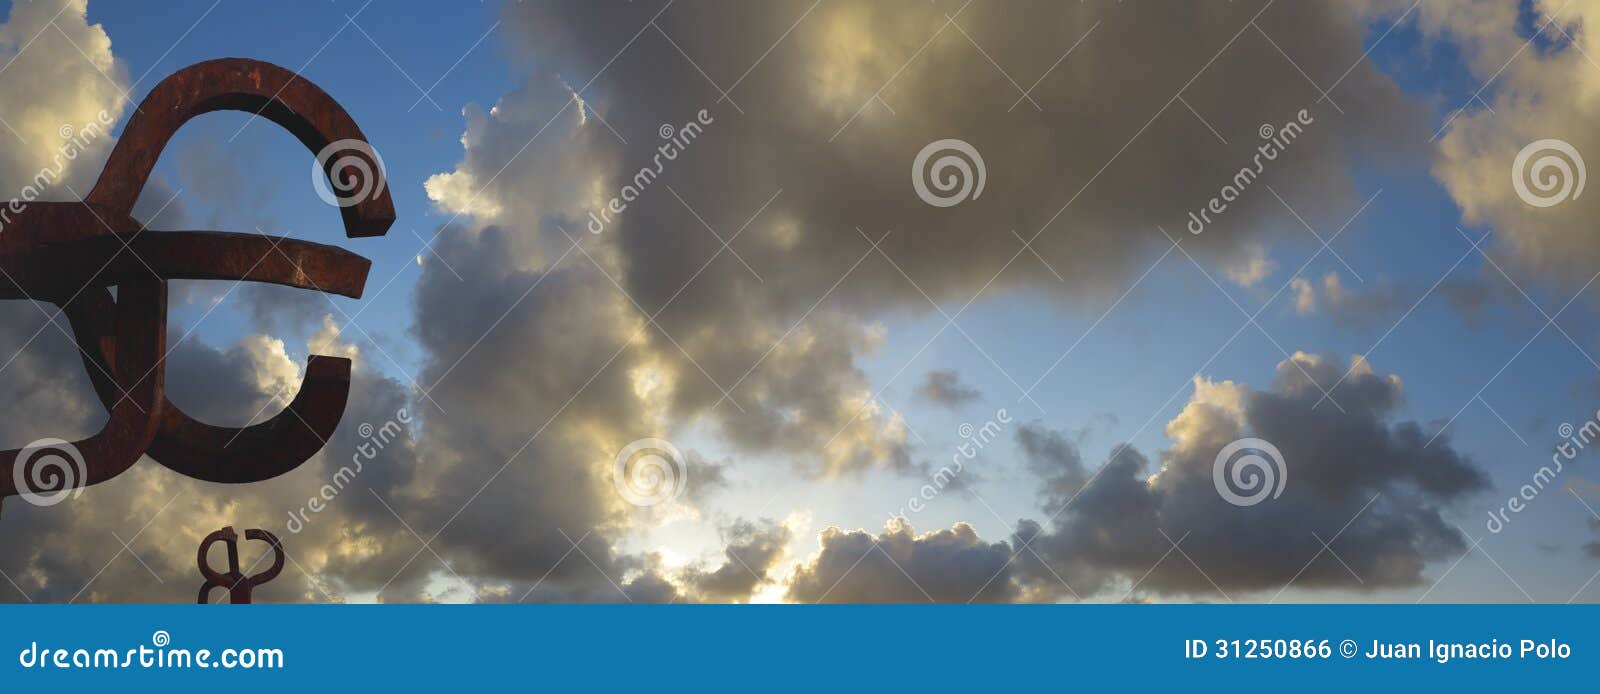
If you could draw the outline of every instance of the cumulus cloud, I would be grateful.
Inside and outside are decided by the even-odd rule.
[[[882,532],[875,535],[864,530],[846,531],[833,526],[821,532],[819,553],[798,567],[786,590],[788,599],[811,603],[1007,602],[1015,597],[1009,566],[1011,548],[1004,542],[984,542],[972,527],[965,523],[919,535],[905,518],[895,518],[887,522]]]
[[[1058,504],[1082,487],[1088,476],[1076,442],[1060,432],[1049,429],[1038,423],[1031,423],[1018,428],[1016,440],[1026,465],[1043,483],[1039,493],[1048,501],[1045,511],[1053,512],[1057,509],[1049,504]]]
[[[1520,5],[1481,0],[1465,2],[1427,0],[1415,11],[1417,27],[1431,42],[1448,41],[1460,46],[1463,59],[1474,78],[1492,86],[1479,94],[1487,103],[1455,104],[1437,135],[1437,152],[1433,172],[1460,207],[1466,222],[1492,226],[1495,233],[1489,244],[1520,283],[1545,280],[1574,292],[1593,276],[1600,253],[1587,231],[1600,206],[1600,196],[1578,194],[1577,161],[1558,146],[1533,146],[1543,140],[1558,140],[1592,164],[1600,150],[1600,138],[1589,125],[1600,113],[1595,97],[1600,81],[1589,57],[1600,53],[1600,7],[1592,3],[1537,0],[1526,5],[1532,16],[1531,25],[1520,14]],[[1371,3],[1396,15],[1412,3],[1383,0]],[[1544,165],[1561,159],[1573,174],[1562,174],[1560,167]],[[1512,170],[1526,148],[1530,153],[1520,171]]]
[[[1447,435],[1434,436],[1415,423],[1392,421],[1404,389],[1397,375],[1380,375],[1358,357],[1351,363],[1349,376],[1332,394],[1340,407],[1322,399],[1321,388],[1335,383],[1346,370],[1334,359],[1298,353],[1278,365],[1275,384],[1268,390],[1196,377],[1194,397],[1165,429],[1173,444],[1160,453],[1158,466],[1130,447],[1120,447],[1087,484],[1065,496],[1072,485],[1062,486],[1044,506],[1055,509],[1046,523],[1024,522],[1012,539],[1039,552],[1020,554],[1017,571],[1032,585],[1057,590],[1063,580],[1081,595],[1135,582],[1141,590],[1164,594],[1220,598],[1233,592],[1276,591],[1291,583],[1301,589],[1338,587],[1359,590],[1418,585],[1426,562],[1459,554],[1465,547],[1461,533],[1443,517],[1450,505],[1488,487],[1488,478],[1470,458],[1453,448]],[[1249,506],[1235,506],[1221,497],[1212,476],[1216,457],[1225,446],[1246,436],[1267,440],[1281,452],[1282,462],[1272,476],[1288,475],[1280,496]],[[1330,543],[1343,564],[1325,553],[1312,562],[1321,548],[1317,536]],[[1176,542],[1183,553],[1170,552]]]
[[[43,171],[50,171],[45,192],[55,199],[75,198],[55,180],[86,194],[112,141],[104,123],[118,119],[127,104],[128,79],[126,66],[111,52],[111,40],[101,25],[87,23],[87,0],[65,0],[61,2],[12,3],[10,15],[0,27],[0,93],[8,96],[0,102],[0,191],[8,198],[19,195]],[[91,136],[85,125],[101,125],[100,135]],[[65,148],[69,141],[87,142],[87,148]]]
[[[775,579],[774,570],[784,557],[785,549],[791,538],[791,529],[786,525],[763,519],[759,521],[738,520],[725,530],[723,540],[726,545],[723,563],[714,568],[695,566],[685,571],[681,579],[701,602],[746,602],[762,587]]]
[[[1193,397],[1165,429],[1172,444],[1153,460],[1129,445],[1117,446],[1105,462],[1089,468],[1072,438],[1034,423],[1020,427],[1016,439],[1028,469],[1037,475],[1044,519],[1023,519],[1006,541],[984,541],[965,523],[918,537],[905,519],[892,520],[881,534],[828,528],[820,535],[821,551],[797,567],[786,590],[793,600],[855,602],[1055,601],[1065,599],[1147,600],[1156,597],[1219,600],[1267,599],[1283,588],[1369,590],[1419,585],[1427,562],[1459,555],[1467,547],[1462,534],[1442,515],[1451,505],[1487,488],[1489,478],[1442,434],[1435,440],[1416,423],[1393,420],[1404,389],[1398,376],[1378,374],[1360,357],[1351,361],[1349,378],[1334,392],[1344,411],[1324,402],[1315,383],[1334,384],[1346,369],[1334,359],[1299,353],[1279,365],[1270,389],[1197,377]],[[1220,495],[1212,475],[1218,452],[1242,437],[1260,437],[1277,446],[1283,462],[1273,475],[1288,474],[1282,495],[1251,506],[1235,506]],[[1320,538],[1333,548],[1323,553]]]
[[[1251,244],[1241,248],[1240,255],[1230,261],[1224,261],[1221,266],[1226,277],[1235,284],[1244,287],[1252,287],[1257,285],[1275,269],[1275,264],[1266,256],[1264,248],[1259,244]]]

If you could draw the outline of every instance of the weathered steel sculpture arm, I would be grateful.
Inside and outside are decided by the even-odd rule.
[[[156,434],[163,394],[167,299],[165,281],[146,277],[119,284],[119,298],[114,313],[115,331],[104,346],[123,357],[111,374],[117,388],[108,399],[109,419],[99,433],[71,443],[82,459],[82,469],[76,472],[59,468],[49,471],[39,466],[42,461],[20,457],[25,451],[51,456],[59,451],[21,449],[0,451],[0,468],[10,474],[0,474],[0,497],[49,488],[54,481],[40,476],[46,474],[81,475],[81,479],[64,480],[74,486],[87,486],[113,478],[137,462]]]
[[[131,211],[164,147],[178,128],[194,117],[219,110],[245,111],[267,119],[292,132],[312,153],[319,153],[330,144],[347,140],[365,143],[366,137],[345,110],[323,90],[291,71],[257,60],[230,58],[197,63],[167,77],[148,94],[130,120],[105,167],[105,172],[85,200],[91,204]],[[385,187],[372,196],[341,207],[348,237],[383,236],[396,218],[392,201]],[[328,171],[331,177],[341,172]]]
[[[96,392],[112,415],[100,434],[73,443],[84,458],[82,480],[68,480],[69,487],[87,486],[118,475],[146,452],[165,466],[192,477],[219,482],[249,482],[270,478],[295,468],[322,447],[339,422],[348,396],[350,361],[340,358],[311,354],[300,392],[283,412],[266,422],[243,428],[216,427],[195,420],[165,399],[166,279],[218,279],[267,282],[360,298],[370,262],[339,248],[291,239],[207,231],[146,231],[130,213],[169,138],[189,119],[218,110],[246,110],[286,128],[314,153],[330,183],[348,237],[383,235],[396,218],[380,163],[351,117],[325,92],[291,72],[260,61],[227,58],[196,64],[169,76],[150,92],[130,119],[95,186],[82,203],[34,203],[11,219],[0,239],[0,268],[11,281],[0,285],[0,299],[32,299],[56,303],[67,314]],[[37,489],[27,460],[17,460],[24,450],[0,451],[0,497]]]
[[[135,200],[165,144],[182,124],[199,115],[218,110],[249,110],[287,129],[315,154],[338,141],[366,142],[365,136],[349,115],[321,89],[287,70],[256,61],[226,59],[197,64],[168,77],[147,96],[131,119],[99,182],[87,197],[92,204],[125,205]],[[294,469],[321,448],[339,424],[347,400],[351,365],[347,359],[311,354],[302,388],[288,407],[268,421],[246,428],[219,427],[196,420],[166,401],[158,432],[148,453],[154,460],[180,473],[208,481],[242,483],[269,479]],[[236,279],[260,281],[360,297],[370,262],[339,248],[293,240],[213,232],[163,232],[133,241],[140,259],[168,278]],[[375,194],[340,207],[348,237],[383,235],[395,219],[387,188],[375,188]],[[325,173],[332,179],[341,175],[330,156]]]

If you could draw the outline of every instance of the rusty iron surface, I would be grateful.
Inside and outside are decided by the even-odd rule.
[[[210,594],[214,588],[227,588],[231,604],[248,604],[252,602],[252,594],[255,587],[274,579],[281,571],[285,561],[285,554],[280,540],[270,532],[258,529],[247,529],[244,534],[245,539],[264,541],[268,543],[273,554],[273,563],[263,572],[247,576],[241,571],[238,552],[238,536],[232,527],[228,526],[211,533],[204,538],[198,548],[197,561],[200,572],[205,579],[198,592],[198,604],[208,604]],[[226,543],[227,571],[218,571],[209,565],[208,553],[211,546],[220,541]]]
[[[164,382],[167,347],[167,280],[200,279],[264,282],[360,298],[371,262],[335,246],[251,233],[148,230],[130,214],[163,149],[180,126],[199,115],[220,110],[247,111],[289,130],[315,154],[329,180],[348,238],[384,235],[396,216],[382,177],[381,161],[369,162],[378,183],[347,199],[363,169],[344,157],[326,157],[328,150],[353,143],[370,155],[365,136],[340,105],[314,84],[278,66],[247,59],[219,59],[184,68],[158,84],[135,110],[92,191],[80,202],[30,203],[0,232],[0,299],[27,299],[55,304],[67,317],[91,383],[110,416],[101,432],[71,443],[82,456],[83,469],[71,486],[81,487],[112,479],[145,455],[181,474],[212,482],[248,483],[290,472],[321,449],[341,419],[348,395],[351,365],[348,359],[311,354],[300,391],[284,411],[264,422],[243,428],[220,427],[197,421],[165,398]],[[17,488],[32,460],[20,460],[23,449],[0,451],[0,498],[30,491]]]

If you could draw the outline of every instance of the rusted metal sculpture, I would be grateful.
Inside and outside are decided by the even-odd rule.
[[[278,538],[268,531],[257,529],[247,529],[244,534],[246,539],[266,541],[274,555],[273,563],[268,569],[258,574],[246,576],[241,573],[237,546],[238,536],[232,527],[228,526],[213,532],[203,539],[198,550],[197,561],[200,572],[206,579],[199,589],[198,604],[208,604],[211,591],[216,588],[228,589],[231,604],[251,604],[254,588],[275,578],[282,570],[285,560],[284,550]],[[225,573],[213,569],[208,563],[208,553],[210,546],[219,541],[226,542],[228,568]]]
[[[31,203],[0,234],[0,299],[29,299],[56,304],[68,317],[93,386],[111,415],[100,433],[71,443],[81,455],[83,470],[66,484],[78,487],[101,483],[123,472],[144,454],[183,475],[214,482],[243,483],[266,480],[294,469],[321,448],[340,421],[348,395],[351,363],[343,358],[311,354],[300,391],[284,411],[267,421],[241,429],[213,426],[195,420],[164,398],[168,279],[215,279],[264,282],[360,298],[371,261],[337,247],[280,237],[212,231],[149,231],[130,214],[165,145],[180,126],[199,115],[220,110],[248,111],[291,131],[316,157],[330,183],[348,238],[384,235],[396,217],[380,164],[353,119],[324,91],[294,73],[261,61],[222,58],[179,70],[155,87],[135,111],[91,192],[78,203]],[[30,460],[19,460],[19,450],[0,451],[0,497],[41,491],[21,488]]]

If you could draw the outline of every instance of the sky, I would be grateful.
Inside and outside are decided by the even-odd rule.
[[[191,120],[167,146],[134,214],[153,230],[233,230],[336,244],[373,262],[361,299],[234,281],[170,281],[168,389],[172,402],[204,421],[233,427],[272,417],[294,396],[310,353],[353,359],[351,397],[339,429],[318,454],[288,475],[239,487],[188,479],[150,460],[50,507],[8,497],[0,514],[0,601],[179,602],[193,599],[199,538],[225,525],[277,532],[291,563],[257,598],[275,602],[1572,602],[1600,600],[1600,485],[1583,427],[1600,417],[1600,246],[1588,237],[1599,195],[1584,192],[1584,156],[1599,157],[1600,9],[1567,0],[1121,3],[858,2],[303,2],[285,6],[217,0],[128,3],[39,0],[0,3],[0,195],[20,195],[73,129],[107,113],[113,134],[92,143],[43,199],[75,201],[90,186],[136,103],[168,74],[206,59],[243,56],[279,65],[322,87],[353,116],[382,160],[398,219],[384,237],[346,239],[313,184],[316,155],[270,121],[225,111]],[[106,419],[54,305],[9,301],[0,307],[5,444],[92,434]]]

